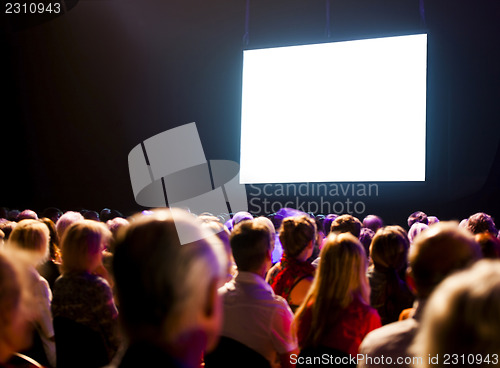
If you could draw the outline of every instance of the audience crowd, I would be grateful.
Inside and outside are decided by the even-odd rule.
[[[285,208],[274,214],[256,217],[247,212],[232,214],[192,214],[186,210],[165,208],[142,212],[127,218],[117,211],[106,209],[99,212],[87,210],[63,212],[56,208],[48,208],[39,214],[32,210],[17,211],[0,208],[0,367],[87,368],[171,367],[178,368],[251,368],[316,366],[367,367],[443,367],[449,364],[480,367],[500,366],[500,236],[492,217],[481,212],[459,222],[441,221],[420,211],[410,214],[404,227],[385,224],[380,216],[370,215],[361,220],[349,214],[316,215]]]

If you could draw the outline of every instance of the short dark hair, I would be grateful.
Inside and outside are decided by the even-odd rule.
[[[362,225],[359,219],[351,215],[346,214],[338,217],[332,222],[331,227],[331,232],[340,233],[344,233],[349,232],[357,238],[359,238],[360,233]]]
[[[250,220],[249,220],[238,223],[231,232],[230,243],[234,259],[239,271],[255,271],[261,266],[265,259],[267,253],[271,247],[271,235],[268,228],[264,224]]]
[[[483,212],[479,212],[469,217],[466,228],[474,234],[478,234],[484,232],[488,232],[497,237],[498,230],[496,228],[493,218],[489,215]]]

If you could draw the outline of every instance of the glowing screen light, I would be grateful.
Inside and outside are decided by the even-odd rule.
[[[413,35],[244,51],[241,129],[240,183],[274,183],[352,181],[425,181],[427,34]]]

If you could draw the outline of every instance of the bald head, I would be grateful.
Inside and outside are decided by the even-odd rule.
[[[456,271],[466,268],[481,257],[481,250],[471,234],[465,230],[458,227],[457,223],[446,222],[442,222],[434,225],[417,237],[410,251],[409,262],[411,275],[413,278],[417,289],[417,293],[420,298],[427,298],[437,285],[450,274]]]

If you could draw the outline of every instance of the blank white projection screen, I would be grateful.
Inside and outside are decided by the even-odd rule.
[[[241,132],[240,183],[263,183],[377,181],[425,181],[427,34],[415,35],[244,51]]]

